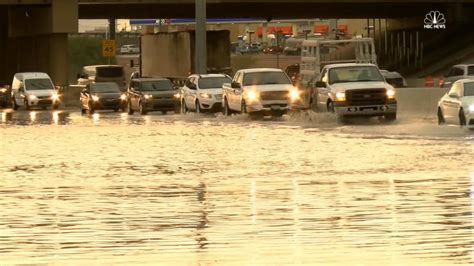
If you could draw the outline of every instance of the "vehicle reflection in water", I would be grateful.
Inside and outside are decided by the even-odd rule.
[[[208,264],[315,264],[424,265],[473,264],[473,180],[471,131],[450,127],[439,127],[432,121],[419,120],[415,127],[403,122],[392,125],[339,125],[325,117],[312,124],[290,119],[279,121],[251,121],[242,116],[212,118],[208,116],[180,115],[132,115],[103,112],[90,116],[75,112],[59,111],[55,113],[37,111],[32,125],[30,112],[2,113],[2,147],[0,151],[0,262],[10,264],[20,263],[29,264],[90,264],[90,258],[96,258],[104,264]]]
[[[51,124],[58,125],[64,125],[69,123],[70,113],[66,111],[35,111],[37,110],[29,111],[21,111],[15,112],[4,110],[1,114],[1,120],[2,124],[25,125],[47,125]]]

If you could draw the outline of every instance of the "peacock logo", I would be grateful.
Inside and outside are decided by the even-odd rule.
[[[445,20],[444,14],[438,11],[430,11],[430,12],[426,14],[424,21],[424,28],[427,29],[445,29],[446,27],[445,22],[446,24],[446,18]]]

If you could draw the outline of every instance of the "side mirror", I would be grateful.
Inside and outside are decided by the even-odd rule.
[[[242,88],[241,87],[240,83],[238,82],[233,81],[231,84],[231,88],[238,89]]]
[[[188,87],[193,90],[194,90],[198,89],[196,88],[196,84],[192,83],[190,83]]]
[[[25,91],[23,87],[20,87],[19,90],[19,92],[24,93]]]
[[[316,87],[321,88],[326,88],[326,86],[327,86],[325,82],[321,81],[317,81],[315,85]]]

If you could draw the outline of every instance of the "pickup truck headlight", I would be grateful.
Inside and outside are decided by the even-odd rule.
[[[470,113],[474,113],[474,104],[473,104],[469,106],[469,111]]]
[[[346,99],[346,97],[345,92],[339,92],[337,93],[336,94],[336,101],[345,101]]]
[[[294,89],[290,91],[289,95],[290,99],[292,102],[295,101],[299,100],[300,98],[300,91],[296,90],[298,89]]]
[[[147,100],[152,98],[154,96],[147,94],[145,94],[144,96],[145,100],[146,98]]]
[[[35,95],[30,95],[29,98],[31,100],[36,100],[37,98],[37,96]]]
[[[202,98],[210,98],[213,96],[211,94],[207,93],[201,93],[198,95]]]
[[[123,93],[120,97],[121,100],[124,101],[127,99],[127,96],[124,94]]]
[[[4,93],[8,91],[7,90],[6,88],[2,88],[1,87],[0,92]]]
[[[251,102],[255,102],[258,101],[259,97],[258,93],[255,91],[249,91],[247,94],[247,101]]]
[[[178,99],[181,97],[180,93],[176,93],[175,95],[174,93],[174,97]]]
[[[395,94],[396,94],[395,90],[390,89],[388,90],[387,90],[386,94],[388,99],[395,99]]]
[[[93,101],[99,101],[99,97],[95,95],[93,95],[92,98]]]

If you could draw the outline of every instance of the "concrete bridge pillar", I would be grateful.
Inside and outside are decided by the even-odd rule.
[[[4,43],[4,49],[0,49],[0,58],[6,65],[0,68],[0,80],[8,80],[9,83],[16,72],[32,71],[45,72],[49,74],[56,85],[65,85],[69,83],[68,40],[68,34],[77,32],[78,28],[78,11],[77,0],[52,0],[51,4],[47,6],[12,6],[4,8],[0,12],[7,16],[0,16],[0,26],[2,30],[0,34],[0,43]]]

